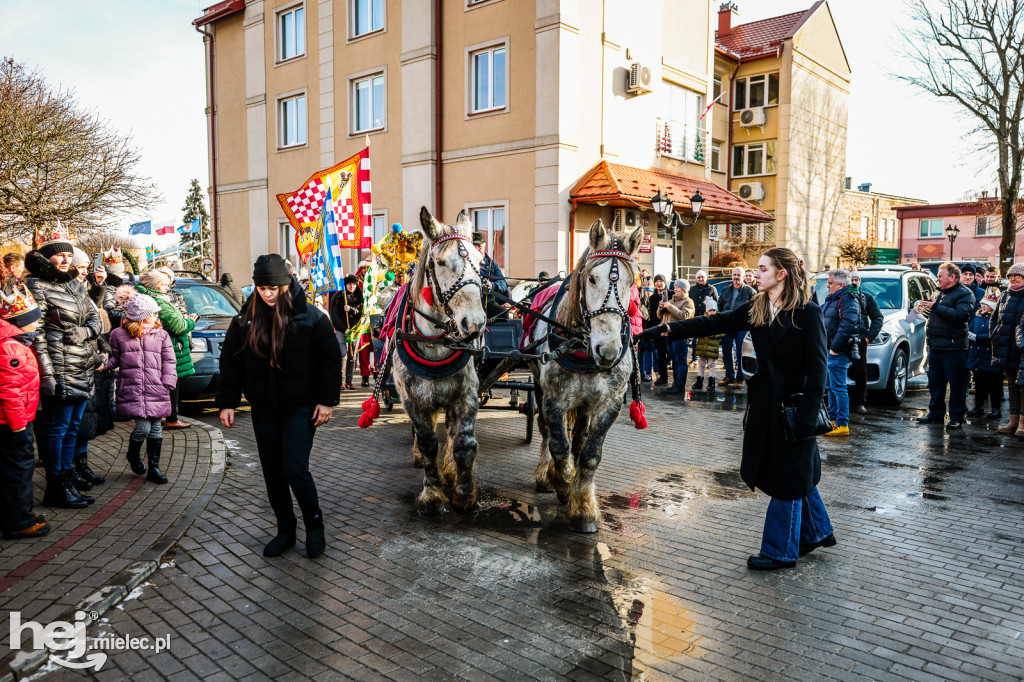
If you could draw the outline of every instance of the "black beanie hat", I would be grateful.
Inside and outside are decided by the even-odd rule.
[[[350,275],[345,276],[344,280],[344,284],[357,284],[358,286],[359,280],[358,276]]]
[[[60,253],[73,253],[74,249],[73,245],[68,241],[53,241],[45,243],[38,248],[39,253],[48,259]]]
[[[284,259],[278,254],[260,255],[254,265],[253,274],[253,286],[283,286],[291,284],[292,278]]]
[[[972,274],[976,274],[976,269],[974,265],[968,263],[960,267],[961,273],[967,272],[971,272]]]

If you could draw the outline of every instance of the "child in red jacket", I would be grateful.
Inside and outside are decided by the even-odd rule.
[[[32,423],[38,406],[40,377],[37,360],[31,347],[33,337],[41,316],[40,310],[30,292],[23,285],[12,289],[10,296],[0,291],[0,508],[2,512],[2,532],[5,539],[29,538],[43,536],[51,529],[42,516],[33,514],[32,481],[34,465],[34,452],[32,436]]]

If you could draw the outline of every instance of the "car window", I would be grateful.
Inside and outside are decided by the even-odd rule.
[[[879,307],[883,309],[898,309],[903,307],[902,302],[902,288],[900,280],[896,279],[870,279],[862,278],[861,288],[864,292],[872,295],[875,299]]]
[[[916,303],[924,298],[920,283],[922,278],[916,277],[908,278],[908,307],[915,305]]]
[[[925,297],[928,299],[935,299],[934,295],[938,288],[934,280],[927,277],[921,277],[916,279],[918,279]]]
[[[822,278],[814,280],[813,286],[818,304],[823,305],[827,296],[829,295],[827,284],[827,277],[822,277]]]
[[[184,296],[189,313],[197,314],[203,317],[231,317],[237,314],[240,308],[237,302],[218,287],[198,284],[187,284],[179,282],[174,288]]]

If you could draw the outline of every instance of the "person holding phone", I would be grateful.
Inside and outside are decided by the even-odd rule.
[[[251,417],[268,496],[277,520],[277,535],[263,548],[264,557],[278,556],[295,544],[297,521],[292,502],[293,493],[303,516],[306,533],[306,554],[312,558],[324,553],[326,546],[324,522],[313,477],[309,470],[309,458],[316,430],[331,420],[333,407],[338,404],[341,387],[341,350],[329,317],[307,301],[304,290],[290,273],[282,256],[271,254],[258,257],[252,275],[256,295],[250,295],[239,314],[232,319],[222,348],[216,405],[219,409],[222,426],[235,428],[235,413],[243,392],[251,405]]]

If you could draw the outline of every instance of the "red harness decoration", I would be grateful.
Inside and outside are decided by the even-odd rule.
[[[635,423],[635,428],[639,430],[646,429],[648,425],[645,415],[646,409],[641,400],[635,400],[631,402],[629,410],[630,418]]]
[[[422,357],[414,351],[408,340],[403,339],[402,342],[407,353],[417,362],[429,367],[444,367],[459,359],[464,351],[456,351],[450,356],[442,360],[434,361]],[[408,295],[405,300],[405,305],[404,309],[398,312],[402,331],[408,333],[407,326],[410,317],[415,316],[415,310],[410,311],[412,304]],[[417,329],[414,320],[413,325],[414,333],[422,337],[426,340],[442,338],[448,334],[444,331],[440,334],[433,336],[427,336]]]

